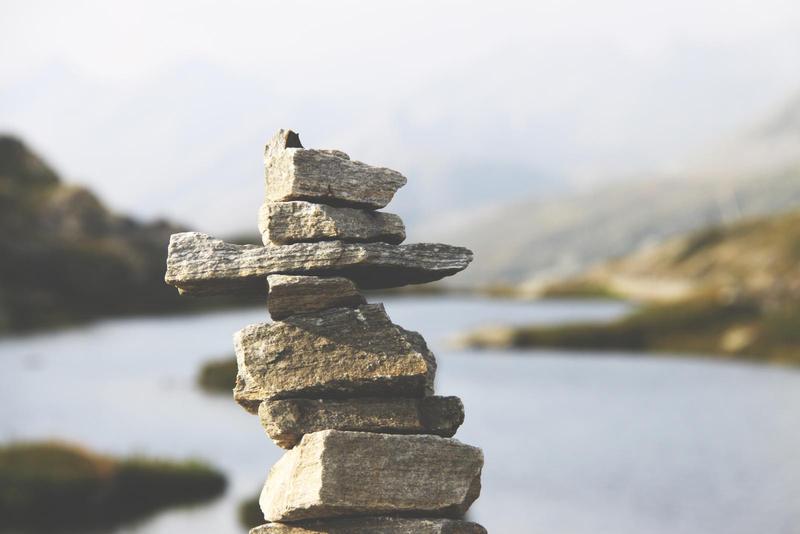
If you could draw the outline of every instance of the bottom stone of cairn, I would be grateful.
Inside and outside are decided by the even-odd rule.
[[[485,529],[478,524],[466,521],[445,519],[398,518],[389,517],[361,517],[353,518],[318,520],[299,523],[295,524],[269,523],[250,530],[250,534],[487,534]]]
[[[422,516],[461,517],[480,493],[480,475],[483,463],[483,451],[453,439],[427,435],[399,435],[326,430],[305,435],[297,446],[286,453],[272,468],[261,495],[260,504],[266,520],[279,522],[361,515],[414,514]]]

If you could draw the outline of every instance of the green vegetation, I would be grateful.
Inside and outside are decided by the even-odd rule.
[[[234,357],[230,357],[222,359],[210,361],[203,365],[197,379],[199,386],[204,390],[211,393],[222,393],[231,394],[234,387],[237,373],[237,364]]]
[[[250,529],[265,523],[264,517],[259,505],[259,499],[258,496],[253,498],[247,499],[241,502],[238,507],[238,516],[240,524],[246,528]]]
[[[590,280],[563,280],[548,285],[542,291],[541,296],[549,298],[571,298],[594,299],[621,299],[620,295],[615,292],[606,285],[602,283]]]
[[[473,348],[562,348],[576,350],[622,350],[701,354],[800,365],[800,304],[769,309],[763,309],[753,301],[719,303],[712,299],[698,298],[680,302],[647,306],[620,320],[609,323],[585,323],[551,326],[507,327],[481,329],[464,336],[461,342]]]
[[[20,141],[12,137],[0,136],[0,283],[0,332],[57,326],[106,316],[191,310],[240,303],[232,299],[195,300],[178,297],[177,292],[163,282],[168,240],[171,233],[183,230],[163,220],[145,224],[109,211],[96,196],[84,188],[65,184],[55,172]]]
[[[178,463],[142,458],[116,459],[96,454],[77,447],[59,443],[21,443],[0,447],[0,528],[43,528],[53,526],[64,528],[88,528],[109,527],[138,519],[170,506],[200,503],[221,495],[225,489],[226,481],[223,475],[204,464],[193,461]]]

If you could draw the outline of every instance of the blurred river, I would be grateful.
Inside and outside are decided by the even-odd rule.
[[[466,421],[456,437],[485,449],[483,492],[469,514],[493,533],[626,534],[799,533],[800,521],[800,373],[793,370],[712,361],[602,353],[590,355],[546,350],[517,353],[453,351],[446,340],[461,330],[490,323],[536,323],[615,318],[627,309],[625,304],[613,302],[549,301],[533,303],[440,296],[384,299],[393,322],[423,333],[439,359],[437,393],[461,395],[466,407]],[[113,320],[82,328],[0,340],[0,441],[48,438],[69,439],[103,452],[148,454],[171,458],[200,457],[227,471],[231,483],[226,496],[206,506],[167,511],[116,533],[176,534],[193,532],[242,533],[235,511],[238,501],[255,495],[281,451],[263,435],[256,417],[246,414],[227,396],[209,396],[195,386],[197,372],[204,361],[232,353],[231,334],[245,325],[266,320],[266,310],[250,309],[200,315]]]

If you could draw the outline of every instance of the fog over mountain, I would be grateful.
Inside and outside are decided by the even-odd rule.
[[[35,145],[66,169],[86,169],[70,177],[101,192],[116,206],[149,218],[167,214],[174,219],[190,222],[199,229],[224,234],[255,230],[256,213],[263,196],[263,143],[280,127],[289,126],[299,131],[305,146],[347,148],[354,158],[402,169],[412,179],[389,209],[402,213],[410,224],[450,210],[506,201],[514,195],[562,187],[550,172],[540,171],[524,159],[503,161],[477,153],[459,157],[464,150],[452,151],[452,142],[430,133],[430,146],[419,151],[415,145],[428,144],[420,138],[419,127],[404,125],[404,118],[385,117],[373,128],[348,124],[344,109],[331,116],[322,109],[303,106],[271,91],[268,85],[253,79],[242,79],[214,64],[203,62],[182,63],[135,87],[94,82],[62,64],[52,64],[31,78],[0,91],[0,110],[7,121],[24,125],[11,131],[25,132]],[[483,188],[486,176],[493,176],[496,188]],[[40,90],[44,87],[59,87],[55,93]]]
[[[791,0],[641,2],[630,0],[597,3],[544,0],[536,2],[408,2],[390,5],[380,3],[234,2],[141,0],[135,3],[51,2],[7,0],[0,15],[0,46],[5,52],[0,73],[0,130],[22,137],[72,182],[82,183],[98,193],[115,210],[146,218],[162,216],[217,235],[255,231],[255,214],[262,195],[262,145],[279,128],[295,128],[307,147],[343,149],[356,159],[401,170],[410,180],[388,209],[404,216],[411,241],[427,237],[427,230],[457,219],[457,213],[478,213],[531,195],[543,198],[613,177],[668,169],[696,147],[704,146],[766,110],[799,86],[800,14]]]
[[[800,94],[771,115],[756,122],[741,135],[728,138],[702,152],[698,150],[679,170],[624,180],[549,199],[534,198],[500,207],[476,220],[465,220],[439,235],[442,240],[468,246],[477,253],[473,266],[458,280],[465,285],[536,283],[543,279],[576,273],[599,261],[619,256],[688,231],[757,215],[775,213],[800,206]]]

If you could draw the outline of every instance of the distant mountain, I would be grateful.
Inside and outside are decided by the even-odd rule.
[[[775,213],[800,206],[800,97],[772,116],[737,138],[721,144],[712,151],[692,160],[688,170],[668,175],[655,175],[617,183],[557,198],[527,200],[499,208],[439,236],[442,241],[468,246],[476,252],[475,262],[453,282],[471,286],[533,283],[551,277],[560,277],[579,272],[597,262],[622,255],[667,238],[697,229],[734,221],[744,217]]]
[[[88,189],[64,183],[55,171],[17,139],[9,136],[0,136],[0,330],[20,330],[74,322],[102,316],[187,309],[194,305],[186,299],[179,299],[175,291],[163,283],[167,245],[170,234],[182,229],[163,220],[145,224],[110,211]]]

